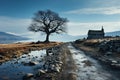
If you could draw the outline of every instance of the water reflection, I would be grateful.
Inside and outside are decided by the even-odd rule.
[[[25,54],[18,58],[14,58],[13,60],[6,62],[0,65],[0,80],[7,80],[5,79],[14,80],[21,80],[24,74],[25,75],[27,73],[35,73],[35,72],[39,67],[40,69],[43,63],[43,61],[42,61],[44,56],[46,55],[46,50],[41,50],[39,51],[33,51],[28,54]],[[39,63],[34,66],[26,65],[24,64],[28,64],[30,62],[32,61],[33,62]]]

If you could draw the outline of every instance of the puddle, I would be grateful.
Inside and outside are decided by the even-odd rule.
[[[0,80],[22,80],[22,77],[27,73],[35,73],[35,72],[39,67],[40,69],[43,63],[43,61],[42,61],[44,56],[46,55],[46,50],[41,50],[39,51],[32,51],[28,54],[25,54],[19,57],[20,58],[15,58],[7,62],[4,62],[4,63],[0,65]],[[29,63],[30,61],[34,61],[38,63],[38,64],[34,66],[24,65],[24,63]]]

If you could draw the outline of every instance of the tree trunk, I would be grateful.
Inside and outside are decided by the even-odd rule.
[[[47,34],[46,36],[46,40],[43,42],[49,42],[49,35],[51,34]]]

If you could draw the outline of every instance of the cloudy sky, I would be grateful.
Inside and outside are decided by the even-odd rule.
[[[27,28],[30,24],[31,23],[31,19],[38,10],[44,10],[49,9],[58,13],[59,13],[60,16],[68,18],[69,21],[67,25],[68,25],[68,34],[73,35],[86,35],[88,30],[91,29],[101,29],[102,25],[103,26],[106,32],[117,31],[119,31],[120,29],[120,0],[0,0],[0,31],[2,31],[20,35],[25,36],[29,36],[29,37],[34,34],[28,31]]]

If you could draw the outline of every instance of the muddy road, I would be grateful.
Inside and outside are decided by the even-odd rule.
[[[73,56],[74,61],[75,59],[75,63],[77,66],[76,75],[77,73],[77,80],[120,80],[120,77],[118,75],[120,74],[120,70],[113,70],[109,67],[105,66],[105,64],[103,64],[87,55],[84,55],[86,54],[82,51],[77,49],[73,46],[70,44],[69,43],[68,47]]]

